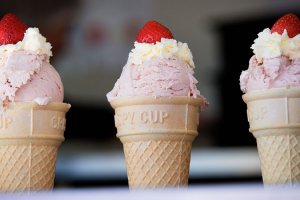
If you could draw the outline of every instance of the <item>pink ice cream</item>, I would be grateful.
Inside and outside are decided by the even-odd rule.
[[[119,97],[134,96],[152,96],[156,97],[163,96],[191,96],[196,97],[200,95],[200,93],[196,87],[197,80],[193,76],[194,72],[185,62],[175,57],[169,58],[158,58],[149,60],[139,65],[128,63],[124,66],[121,76],[117,81],[112,91],[107,94],[107,97],[109,101]]]
[[[34,28],[35,29],[30,28],[26,33],[23,41],[16,44],[12,44],[0,46],[1,53],[0,56],[0,102],[4,105],[10,102],[20,102],[33,101],[41,105],[45,105],[51,102],[63,102],[64,94],[63,85],[60,76],[49,62],[49,58],[52,54],[50,50],[51,49],[51,45],[45,41],[45,38],[39,34],[38,29]]]
[[[36,101],[41,104],[46,104],[49,102],[62,102],[63,100],[64,94],[62,82],[59,75],[56,71],[50,64],[47,60],[49,59],[47,55],[38,55],[33,52],[17,51],[11,55],[5,64],[4,68],[7,69],[0,76],[1,83],[0,87],[0,91],[8,92],[4,96],[9,99],[17,102],[22,101]]]
[[[275,57],[277,58],[270,58],[264,59],[262,63],[259,63],[255,55],[250,60],[248,70],[242,72],[240,79],[240,83],[241,89],[244,93],[255,90],[267,89],[274,88],[287,87],[291,87],[300,86],[300,59],[293,59],[291,60],[285,56]]]

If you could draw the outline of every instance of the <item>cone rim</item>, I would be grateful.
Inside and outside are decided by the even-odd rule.
[[[199,96],[196,98],[189,96],[183,96],[159,97],[139,96],[134,96],[130,97],[122,97],[111,101],[110,103],[114,109],[125,105],[127,106],[132,105],[139,105],[158,104],[164,104],[181,105],[186,104],[198,106],[203,104],[205,101],[203,97]]]
[[[42,109],[49,110],[54,110],[59,111],[66,112],[70,109],[71,105],[67,103],[59,102],[52,102],[45,105],[40,105],[35,102],[29,101],[27,102],[15,102],[10,104],[5,108],[8,109],[27,109],[29,108],[35,110],[44,110]]]
[[[300,87],[285,87],[283,88],[274,88],[261,90],[257,90],[245,93],[242,97],[243,101],[246,103],[256,100],[265,99],[273,98],[271,99],[278,98],[282,98],[286,97],[293,98],[300,98]]]

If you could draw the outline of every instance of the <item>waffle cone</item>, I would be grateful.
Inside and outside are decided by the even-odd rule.
[[[14,103],[0,113],[0,191],[10,192],[19,191],[28,191],[52,189],[55,175],[55,166],[57,151],[61,143],[64,139],[65,121],[65,113],[69,110],[70,106],[69,104],[59,103],[51,103],[45,106],[41,106],[31,102],[26,103]]]
[[[280,184],[289,185],[298,185],[300,182],[300,88],[280,88],[278,89],[271,89],[263,91],[257,91],[248,93],[243,95],[243,99],[247,104],[247,115],[250,126],[250,130],[256,138],[258,151],[260,159],[264,185]]]
[[[162,98],[144,97],[132,97],[128,98],[123,98],[110,102],[115,110],[115,123],[118,132],[117,135],[123,144],[125,156],[129,188],[159,188],[179,186],[184,186],[188,184],[189,168],[192,142],[197,135],[197,129],[199,121],[199,109],[203,99],[199,98],[196,99],[187,97],[166,97]]]

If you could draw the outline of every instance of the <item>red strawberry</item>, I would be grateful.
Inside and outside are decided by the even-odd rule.
[[[24,34],[25,30],[26,32],[27,27],[23,22],[19,20],[19,18],[15,15],[11,13],[8,13],[1,19],[0,24],[0,45],[11,44],[15,44],[20,41],[23,40]]]
[[[152,21],[148,21],[143,27],[137,36],[136,41],[140,43],[154,43],[158,41],[161,41],[161,38],[164,38],[173,39],[173,36],[169,29],[164,26],[158,22],[153,20]]]
[[[276,21],[271,30],[272,33],[275,32],[279,33],[277,34],[282,34],[284,31],[285,28],[289,37],[292,38],[297,35],[300,34],[300,22],[299,18],[295,15],[290,13],[285,15]]]

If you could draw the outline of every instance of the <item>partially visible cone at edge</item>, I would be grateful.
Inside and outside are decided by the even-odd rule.
[[[186,186],[188,183],[189,170],[192,142],[198,134],[197,129],[199,122],[199,116],[200,106],[203,102],[202,98],[195,99],[190,97],[127,97],[110,102],[115,110],[115,123],[118,131],[117,135],[123,144],[129,185],[130,189],[141,188],[160,188]]]
[[[50,103],[49,105],[43,106],[27,102],[29,103],[14,103],[1,113],[0,121],[0,192],[16,192],[44,190],[52,189],[55,176],[55,168],[57,152],[59,146],[64,139],[64,133],[66,120],[65,115],[70,108],[70,104],[60,103]]]
[[[300,88],[279,88],[266,90],[250,92],[242,96],[247,105],[247,113],[250,129],[257,141],[257,145],[261,166],[264,185],[279,185],[292,186],[300,184]]]

